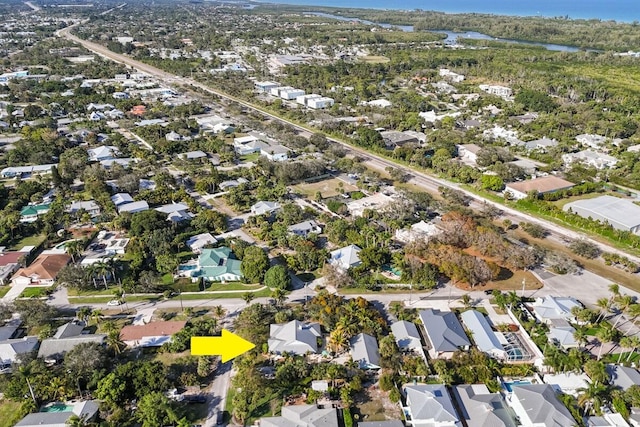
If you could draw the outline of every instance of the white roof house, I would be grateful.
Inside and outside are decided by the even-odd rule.
[[[266,157],[271,161],[283,161],[288,160],[288,157],[290,150],[286,147],[282,145],[268,145],[265,147],[260,147],[260,154]]]
[[[586,418],[586,423],[587,427],[629,427],[629,425],[621,414],[617,413],[605,413],[601,416],[591,416]]]
[[[475,310],[467,310],[460,315],[461,318],[466,327],[471,333],[477,347],[483,352],[496,359],[504,360],[507,358],[507,354],[498,337],[491,327],[483,314]]]
[[[163,213],[167,215],[167,220],[174,222],[180,222],[186,220],[190,220],[195,216],[189,211],[189,207],[183,203],[174,203],[164,205],[159,207],[155,208],[156,211]]]
[[[564,372],[565,373],[545,374],[542,379],[544,383],[552,386],[558,392],[569,394],[577,398],[580,393],[580,389],[588,387],[590,380],[588,376],[584,373]]]
[[[89,161],[96,161],[109,160],[115,158],[119,153],[118,147],[113,146],[103,146],[105,145],[89,149],[87,150]]]
[[[520,385],[513,388],[513,392],[507,401],[514,410],[522,425],[534,427],[540,426],[549,427],[564,427],[576,425],[576,421],[563,403],[558,398],[552,386],[547,384],[532,384],[530,385]]]
[[[128,212],[133,213],[135,213],[145,211],[149,209],[149,204],[145,201],[138,201],[136,202],[128,203],[120,205],[117,209],[118,209],[118,213]]]
[[[640,373],[635,368],[622,366],[623,365],[606,364],[606,370],[610,378],[610,383],[613,387],[623,389],[621,390],[626,390],[633,385],[640,385]]]
[[[125,204],[134,202],[134,200],[130,194],[128,193],[117,193],[111,197],[111,201],[113,202],[116,207],[118,207]]]
[[[462,424],[454,407],[453,402],[447,390],[445,385],[437,384],[420,384],[416,385],[405,385],[403,388],[406,398],[406,407],[403,408],[407,418],[407,424],[416,427],[461,427]]]
[[[297,320],[293,320],[285,324],[274,324],[270,325],[270,337],[268,341],[269,352],[279,354],[290,353],[298,355],[304,355],[307,353],[317,353],[318,349],[318,338],[322,337],[319,323],[304,323]]]
[[[396,230],[395,235],[395,239],[399,241],[404,243],[408,243],[429,238],[438,235],[441,231],[434,223],[430,222],[421,221],[417,223],[412,225],[407,229],[400,229]]]
[[[391,331],[395,339],[399,349],[402,351],[415,351],[422,352],[422,342],[417,328],[415,324],[404,320],[400,320],[391,324]]]
[[[297,405],[283,406],[281,409],[281,416],[275,417],[267,417],[260,419],[259,423],[260,427],[339,427],[337,410],[332,407],[318,407],[317,405],[305,404],[303,405]]]
[[[331,257],[329,263],[338,268],[343,270],[347,270],[352,267],[360,265],[361,261],[358,255],[361,250],[362,249],[355,245],[349,245],[349,246],[338,249],[331,252]]]
[[[95,201],[91,200],[92,201],[77,201],[72,203],[66,208],[66,212],[73,214],[83,210],[90,214],[93,218],[100,215],[100,207]]]
[[[318,234],[322,232],[322,229],[315,220],[308,220],[297,224],[292,225],[287,228],[288,232],[299,236],[306,237],[313,232]]]
[[[607,142],[607,137],[595,134],[580,134],[575,137],[576,141],[580,143],[588,146],[592,148],[598,149]]]
[[[564,297],[544,296],[546,297],[539,298],[531,305],[537,318],[542,322],[549,323],[554,319],[562,319],[575,322],[575,316],[571,313],[571,309],[575,307],[583,308],[581,303],[572,297]]]
[[[628,231],[640,235],[640,206],[636,205],[632,200],[620,198],[608,195],[605,195],[591,199],[576,200],[563,206],[563,210],[572,212],[584,218],[588,218],[610,224],[614,228],[618,230]]]
[[[186,241],[186,245],[195,253],[200,253],[203,248],[208,245],[214,244],[219,241],[209,233],[204,233],[193,236]]]
[[[0,371],[5,366],[16,362],[19,355],[31,352],[37,350],[39,343],[39,338],[35,336],[27,336],[27,337],[16,339],[8,339],[0,341]]]
[[[578,347],[579,345],[574,336],[575,330],[565,319],[552,319],[550,322],[550,327],[548,335],[548,340],[553,343],[556,343],[564,348]]]
[[[351,201],[347,203],[347,207],[352,216],[359,217],[363,215],[365,210],[378,210],[382,209],[391,203],[395,199],[383,193],[377,193],[370,196],[360,199]]]
[[[582,163],[588,166],[591,166],[597,169],[604,169],[614,167],[618,162],[617,158],[606,154],[590,150],[586,150],[575,153],[562,154],[562,159],[565,165],[569,166],[575,163]]]
[[[252,215],[257,215],[270,214],[280,209],[281,205],[277,202],[264,201],[260,201],[250,207]]]

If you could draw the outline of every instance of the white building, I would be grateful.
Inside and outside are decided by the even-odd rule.
[[[504,98],[508,98],[512,96],[513,92],[511,88],[503,86],[497,85],[483,85],[479,85],[480,89],[490,94],[498,96]]]
[[[439,70],[439,75],[444,78],[454,83],[458,83],[462,82],[465,78],[465,76],[464,75],[453,72],[451,70],[444,68],[440,69]]]
[[[335,250],[331,252],[330,257],[329,263],[335,267],[342,270],[347,270],[352,267],[355,267],[361,264],[361,261],[358,254],[362,250],[356,245],[352,245]]]
[[[640,236],[640,207],[629,199],[624,199],[608,195],[604,195],[596,198],[590,199],[577,200],[566,204],[563,208],[564,211],[569,211],[584,218],[589,218],[607,224],[618,230],[629,231]]]
[[[618,159],[612,156],[602,153],[589,150],[585,150],[575,153],[571,153],[563,154],[562,157],[565,166],[570,166],[574,163],[579,163],[599,169],[613,168],[618,163]]]
[[[206,246],[215,244],[219,241],[209,233],[202,233],[197,235],[193,236],[186,241],[186,245],[190,248],[192,252],[196,253],[200,253],[202,249]]]

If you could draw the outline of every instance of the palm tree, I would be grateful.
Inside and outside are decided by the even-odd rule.
[[[577,390],[580,393],[578,397],[578,404],[584,408],[586,414],[588,406],[594,413],[601,413],[601,408],[605,402],[606,397],[609,391],[607,386],[604,384],[596,382],[592,382],[586,386]]]
[[[630,318],[631,325],[627,331],[628,334],[635,325],[635,323],[638,317],[640,317],[640,304],[634,302],[627,308],[627,312]]]
[[[251,302],[255,297],[253,293],[249,292],[245,292],[242,296],[242,298],[248,306]]]
[[[397,319],[400,320],[401,316],[404,311],[404,306],[401,302],[397,301],[395,301],[389,305],[389,310],[392,315]]]
[[[620,296],[620,294],[619,285],[614,283],[612,284],[610,284],[608,288],[612,295],[610,298],[610,301],[612,301]]]
[[[348,343],[348,333],[343,328],[337,327],[330,333],[329,339],[329,343],[328,345],[331,350],[336,353],[340,353],[342,351],[347,347]]]
[[[612,301],[606,298],[600,298],[599,300],[598,298],[596,305],[600,311],[600,313],[597,319],[596,318],[596,323],[600,323],[600,321],[605,319],[607,315],[610,311],[612,303]]]
[[[629,337],[628,345],[629,345],[632,350],[628,354],[626,361],[628,361],[635,352],[638,347],[640,347],[640,338],[634,335],[634,336]]]
[[[214,307],[213,311],[214,317],[220,319],[225,316],[226,312],[226,310],[222,305],[218,305]]]
[[[35,405],[37,405],[37,402],[35,394],[31,383],[29,379],[31,377],[32,373],[31,369],[29,366],[23,365],[18,368],[18,372],[25,380],[30,392],[30,394]]]
[[[604,343],[610,342],[613,339],[614,335],[614,331],[612,328],[604,327],[597,331],[596,336],[600,342],[600,346],[597,358],[597,360],[600,360],[601,356],[602,348],[603,350]]]
[[[70,427],[83,427],[88,426],[88,424],[85,416],[80,417],[80,416],[74,414],[67,420],[65,424]]]
[[[277,308],[278,307],[280,307],[285,300],[286,298],[286,292],[284,289],[280,288],[275,288],[271,293],[271,297],[275,300]]]
[[[76,314],[76,316],[79,320],[84,322],[86,323],[91,313],[91,308],[87,306],[82,306],[84,307],[79,308]]]
[[[80,255],[84,249],[84,245],[82,241],[77,239],[68,242],[64,245],[66,250],[72,258],[72,262],[76,264],[76,256]]]
[[[624,313],[634,302],[634,298],[628,295],[622,295],[617,298],[615,302],[617,307],[620,312],[620,313],[613,326],[615,328],[621,319]]]
[[[100,323],[101,319],[103,318],[103,314],[101,310],[97,309],[93,309],[95,310],[92,310],[90,315],[92,319],[96,322],[96,325]]]
[[[98,262],[93,265],[95,273],[101,276],[102,276],[105,288],[106,289],[108,289],[106,276],[110,271],[110,267],[104,262]]]
[[[468,294],[464,294],[460,299],[465,309],[469,309],[471,306],[472,301],[470,295]]]
[[[581,347],[585,346],[588,342],[588,338],[585,327],[578,327],[575,331],[573,335],[574,339],[578,343],[579,347]]]
[[[112,330],[107,334],[106,341],[107,347],[114,351],[116,355],[120,354],[126,346],[120,338],[120,332],[116,330]]]
[[[617,363],[620,364],[623,353],[622,349],[627,349],[632,347],[631,338],[626,336],[625,336],[620,339],[619,345],[621,348],[621,352],[620,350],[618,361]]]

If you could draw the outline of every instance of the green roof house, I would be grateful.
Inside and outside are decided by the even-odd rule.
[[[192,274],[192,278],[196,280],[201,277],[208,281],[218,281],[222,282],[231,281],[238,281],[242,279],[241,267],[241,261],[237,260],[229,247],[219,247],[211,249],[203,249],[198,259],[198,269]]]
[[[39,205],[28,205],[22,208],[20,213],[21,215],[20,222],[27,223],[35,222],[37,220],[38,216],[43,215],[49,211],[50,204],[41,204]]]

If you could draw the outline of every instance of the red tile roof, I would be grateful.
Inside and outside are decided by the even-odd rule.
[[[144,337],[165,336],[170,336],[178,332],[184,328],[187,322],[185,321],[156,321],[158,322],[153,322],[143,325],[128,325],[123,328],[120,333],[120,339],[123,341],[135,341],[143,339]]]

